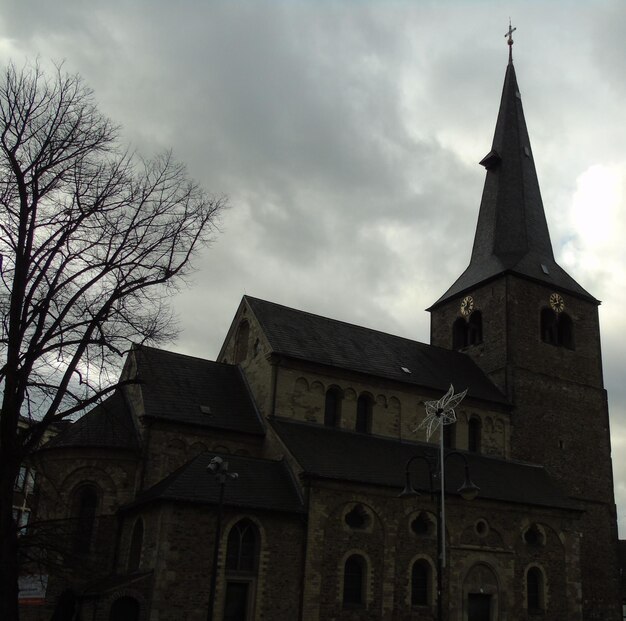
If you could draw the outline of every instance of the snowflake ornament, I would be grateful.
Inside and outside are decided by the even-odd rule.
[[[429,401],[425,402],[426,416],[418,428],[419,429],[426,427],[427,439],[428,441],[440,425],[448,425],[457,421],[454,408],[463,400],[467,393],[467,389],[460,393],[454,394],[454,389],[452,384],[450,387],[446,394],[440,399],[436,401]]]

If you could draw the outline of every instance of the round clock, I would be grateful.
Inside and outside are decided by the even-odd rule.
[[[461,302],[460,311],[462,315],[467,316],[471,314],[474,309],[474,299],[470,296],[465,296]]]
[[[551,308],[557,313],[561,313],[565,308],[565,304],[563,299],[561,295],[557,293],[551,293],[549,300]]]

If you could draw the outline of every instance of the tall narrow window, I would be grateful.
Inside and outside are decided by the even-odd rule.
[[[257,565],[257,555],[258,551],[257,540],[257,527],[249,520],[245,519],[236,523],[231,530],[228,539],[226,562],[226,569],[232,571],[255,572]]]
[[[339,427],[340,422],[341,402],[341,395],[339,389],[335,387],[332,387],[327,390],[325,400],[324,425],[330,427]]]
[[[474,311],[470,316],[468,324],[468,344],[471,345],[482,343],[483,339],[482,330],[482,315],[480,311]]]
[[[355,429],[356,431],[362,433],[370,433],[372,421],[373,401],[369,395],[359,395],[357,402],[356,424]]]
[[[95,524],[96,511],[98,500],[98,494],[94,485],[83,485],[77,491],[74,496],[72,516],[74,520],[74,526],[73,549],[75,553],[85,553],[89,552]]]
[[[129,551],[128,564],[128,571],[131,572],[139,569],[140,565],[144,531],[143,521],[140,517],[135,523],[133,529]]]
[[[243,361],[247,358],[248,351],[249,331],[249,321],[243,320],[238,327],[235,346],[235,363],[239,363]]]
[[[256,526],[250,519],[242,519],[233,526],[228,537],[225,568],[226,572],[226,587],[224,605],[224,621],[248,621],[253,613],[256,579],[258,568],[259,546],[259,534]]]
[[[464,318],[459,317],[455,321],[453,325],[453,349],[460,349],[464,347],[468,344],[468,332],[467,323]]]
[[[558,320],[558,344],[569,349],[574,349],[573,323],[569,315],[565,313],[560,313]]]
[[[529,612],[540,612],[544,610],[544,598],[543,575],[540,569],[536,567],[532,567],[528,569],[526,578],[527,596],[527,607]]]
[[[411,575],[411,605],[428,605],[430,602],[429,594],[430,592],[431,570],[429,563],[424,559],[419,559],[413,565]]]
[[[345,561],[344,570],[343,593],[343,601],[344,605],[359,605],[365,603],[365,590],[366,560],[361,556],[356,554],[351,556]]]
[[[479,418],[475,417],[471,417],[468,423],[468,450],[472,452],[477,452],[477,453],[481,451],[481,422]]]
[[[555,345],[558,345],[558,338],[557,317],[555,312],[549,308],[543,308],[541,311],[541,338],[544,342]]]

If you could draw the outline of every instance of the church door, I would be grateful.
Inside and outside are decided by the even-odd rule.
[[[468,593],[468,621],[491,621],[491,595],[487,594],[473,593]]]
[[[247,621],[248,617],[249,599],[249,583],[245,582],[240,582],[228,581],[226,587],[226,594],[224,610],[224,621]]]

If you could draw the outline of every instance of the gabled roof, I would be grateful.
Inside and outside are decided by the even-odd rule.
[[[545,283],[555,289],[566,291],[594,302],[599,303],[555,262],[534,162],[513,63],[510,60],[506,73],[499,112],[491,152],[480,162],[487,170],[470,265],[452,286],[431,308],[453,297],[458,296],[479,284],[501,274],[509,272]]]
[[[507,403],[506,399],[468,355],[429,345],[370,329],[319,316],[255,298],[245,295],[244,300],[248,303],[260,325],[274,353],[301,360],[362,373],[445,392],[451,383],[459,390],[468,389],[471,397],[503,404]]]
[[[224,500],[225,506],[230,506],[300,513],[304,511],[304,506],[294,480],[285,462],[226,454],[219,455],[229,464],[229,472],[238,474],[238,478],[227,480],[225,485]],[[219,486],[211,472],[207,471],[207,467],[216,453],[208,452],[200,455],[148,490],[139,495],[127,508],[132,508],[153,501],[185,502],[203,504],[217,504],[219,497]]]
[[[396,488],[399,494],[404,486],[405,465],[408,459],[417,453],[423,455],[437,463],[437,448],[432,444],[407,442],[381,437],[326,427],[318,424],[295,422],[291,420],[274,418],[271,423],[286,447],[307,475],[312,477]],[[479,497],[483,499],[567,509],[578,509],[578,505],[567,499],[542,467],[522,462],[489,457],[474,453],[464,452],[468,460],[472,480],[480,489]],[[464,481],[463,461],[459,458],[451,458],[447,464],[446,473],[447,491],[453,494]],[[421,460],[412,469],[414,487],[420,491],[429,492],[427,467]]]
[[[135,346],[134,353],[137,364],[137,377],[140,381],[146,416],[169,421],[259,435],[264,435],[264,428],[241,370],[236,366],[215,362],[145,346]]]
[[[133,423],[130,411],[121,392],[117,390],[113,395],[100,404],[66,427],[42,447],[46,449],[76,447],[126,449],[136,451],[139,447],[137,432]]]

